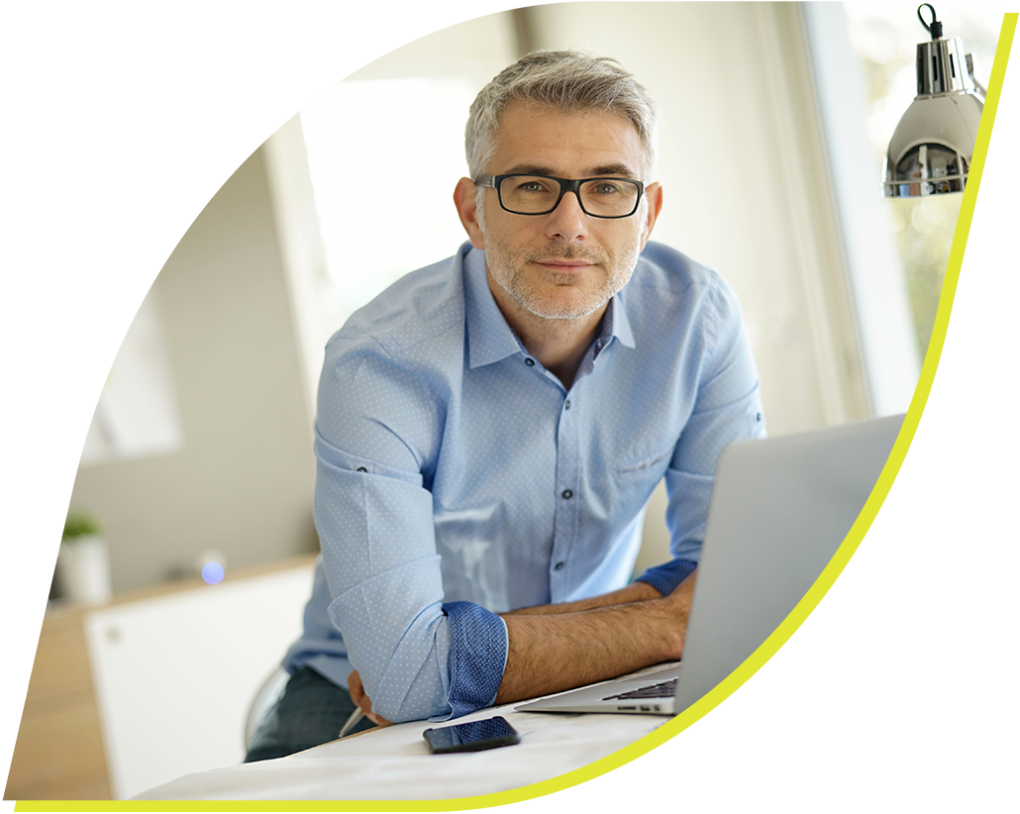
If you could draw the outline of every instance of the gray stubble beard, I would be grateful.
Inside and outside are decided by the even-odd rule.
[[[500,241],[492,238],[485,227],[481,195],[476,202],[476,218],[485,240],[487,265],[496,283],[523,308],[535,316],[547,319],[579,319],[590,315],[605,305],[629,280],[636,265],[640,249],[638,245],[628,247],[624,255],[614,262],[608,253],[600,249],[592,253],[553,244],[537,257],[529,253],[512,250]],[[599,266],[607,272],[594,291],[571,309],[550,309],[537,291],[528,285],[525,270],[527,264],[536,259],[582,259]],[[563,283],[569,283],[571,275],[562,275]]]

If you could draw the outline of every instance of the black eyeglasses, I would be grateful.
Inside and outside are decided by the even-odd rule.
[[[600,218],[624,218],[633,215],[637,210],[644,187],[643,183],[630,179],[614,177],[599,177],[574,180],[534,174],[508,174],[504,175],[482,175],[474,180],[477,185],[496,189],[501,207],[510,213],[524,215],[542,215],[551,213],[556,209],[567,192],[574,192],[583,211],[590,216]]]

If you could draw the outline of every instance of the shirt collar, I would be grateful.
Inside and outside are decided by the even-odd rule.
[[[465,246],[468,250],[464,256],[464,277],[466,322],[468,345],[469,367],[473,369],[497,362],[507,357],[521,352],[521,346],[496,304],[488,285],[484,252]]]
[[[615,337],[623,345],[630,348],[635,348],[635,343],[625,306],[624,292],[622,291],[608,301],[606,312],[602,321],[602,329],[596,342],[602,346],[596,349],[601,351]]]
[[[487,280],[484,252],[465,246],[468,250],[464,256],[464,275],[466,322],[468,341],[469,365],[471,369],[494,363],[524,350],[495,302]],[[601,323],[601,330],[596,340],[595,356],[605,348],[615,336],[625,347],[634,348],[635,342],[620,292],[610,300]]]

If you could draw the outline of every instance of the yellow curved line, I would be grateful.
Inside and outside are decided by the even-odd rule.
[[[1004,15],[973,157],[931,337],[919,380],[896,442],[872,492],[843,543],[815,583],[781,625],[736,670],[691,707],[651,733],[612,754],[586,766],[551,779],[510,790],[469,797],[438,800],[385,801],[17,801],[16,812],[63,811],[100,812],[135,811],[153,812],[224,811],[308,811],[419,812],[460,811],[487,808],[533,799],[577,785],[604,774],[643,755],[685,730],[737,690],[790,638],[825,595],[857,549],[883,503],[906,456],[928,398],[945,341],[951,311],[1017,21],[1018,13]]]

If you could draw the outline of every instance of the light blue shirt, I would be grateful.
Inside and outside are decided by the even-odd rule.
[[[525,349],[500,313],[487,284],[484,254],[464,244],[456,256],[407,275],[354,315],[329,342],[319,389],[315,449],[318,464],[314,506],[322,553],[301,639],[293,645],[284,663],[289,671],[306,664],[343,687],[356,667],[377,713],[392,721],[456,717],[493,703],[505,667],[508,638],[501,612],[538,604],[569,602],[622,588],[630,579],[639,544],[645,506],[654,487],[665,476],[672,561],[639,576],[665,595],[693,571],[699,558],[717,457],[728,443],[765,434],[757,375],[735,297],[717,273],[662,245],[649,242],[625,288],[610,301],[602,326],[569,391]]]

